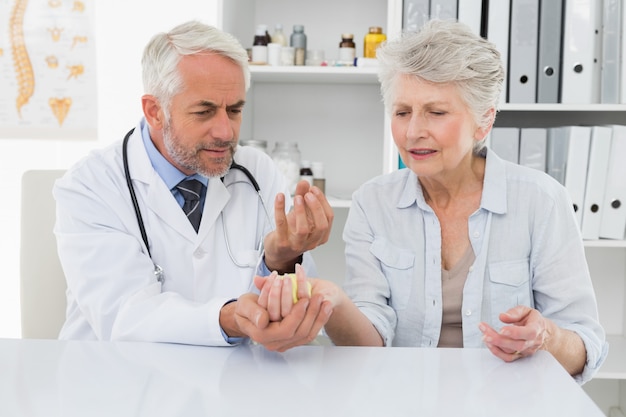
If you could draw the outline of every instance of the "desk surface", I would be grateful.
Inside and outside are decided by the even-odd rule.
[[[281,353],[270,352],[259,346],[245,345],[233,348],[216,348],[178,345],[122,342],[64,342],[53,340],[0,339],[0,416],[84,417],[89,416],[185,416],[384,416],[498,416],[572,416],[591,417],[603,415],[598,407],[548,353],[541,351],[531,357],[507,364],[491,355],[486,349],[369,348],[320,346],[304,346]]]

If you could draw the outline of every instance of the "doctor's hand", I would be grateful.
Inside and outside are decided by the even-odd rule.
[[[264,242],[265,250],[265,263],[269,270],[275,270],[283,273],[292,271],[296,262],[300,262],[302,254],[328,241],[334,217],[333,211],[325,196],[318,187],[311,186],[305,181],[300,181],[297,185],[294,200],[294,207],[289,213],[285,213],[285,196],[281,193],[277,194],[275,201],[274,210],[276,229],[267,235]]]
[[[550,334],[548,320],[543,317],[540,312],[529,307],[520,305],[500,314],[499,318],[504,323],[510,324],[505,326],[498,332],[486,323],[480,323],[479,328],[483,334],[483,340],[490,351],[496,356],[507,362],[513,361],[523,357],[532,355],[538,350],[544,348]]]
[[[283,352],[290,348],[310,343],[318,334],[332,313],[332,309],[324,301],[322,296],[306,297],[301,299],[294,305],[289,314],[279,321],[271,321],[267,310],[258,304],[258,294],[248,293],[242,296],[235,302],[230,304],[235,304],[234,318],[240,333],[248,337],[252,340],[262,345],[269,350]]]

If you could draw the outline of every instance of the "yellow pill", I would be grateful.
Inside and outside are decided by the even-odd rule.
[[[297,279],[297,278],[295,273],[284,274],[291,278],[292,286],[292,295],[294,305],[298,300],[297,293],[298,286]],[[308,287],[308,291],[309,297],[311,296],[312,292],[312,287],[311,283],[307,280]]]

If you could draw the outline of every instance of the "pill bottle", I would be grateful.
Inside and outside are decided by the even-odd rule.
[[[267,25],[258,25],[256,29],[255,35],[252,48],[252,57],[251,61],[255,64],[267,64],[268,56],[268,52]]]
[[[280,44],[282,46],[287,46],[287,40],[286,36],[283,31],[283,27],[282,24],[276,24],[275,27],[274,31],[271,36],[271,42]]]
[[[308,160],[302,160],[301,162],[300,175],[300,180],[306,180],[311,185],[313,185],[313,172],[311,168],[311,162]]]
[[[295,193],[296,186],[300,178],[301,155],[296,142],[287,142],[277,141],[271,155],[278,168],[283,174],[286,180],[289,191],[292,195],[296,194]]]
[[[365,35],[364,42],[364,57],[369,58],[376,58],[376,49],[382,42],[386,40],[386,35],[382,32],[382,28],[377,26],[369,27],[369,32]]]
[[[274,66],[279,66],[281,63],[281,52],[282,46],[278,43],[277,43],[272,42],[267,45],[268,51],[268,58],[267,60],[269,65]]]
[[[354,41],[353,42],[354,35],[350,33],[345,33],[341,35],[343,40],[339,43],[339,56],[338,61],[343,65],[353,65],[356,55],[356,47]]]
[[[283,66],[293,66],[295,62],[295,52],[293,47],[289,46],[284,46],[281,48],[280,59],[280,65]]]
[[[313,173],[313,185],[317,187],[325,194],[325,173],[324,166],[323,162],[313,162],[311,166]]]
[[[304,66],[306,62],[307,38],[304,32],[304,25],[293,25],[293,31],[290,37],[290,44],[294,49],[295,54],[295,58],[294,62],[296,66]]]

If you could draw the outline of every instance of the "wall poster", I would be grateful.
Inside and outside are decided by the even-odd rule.
[[[0,138],[59,139],[96,139],[97,127],[97,101],[94,0],[0,0]]]

